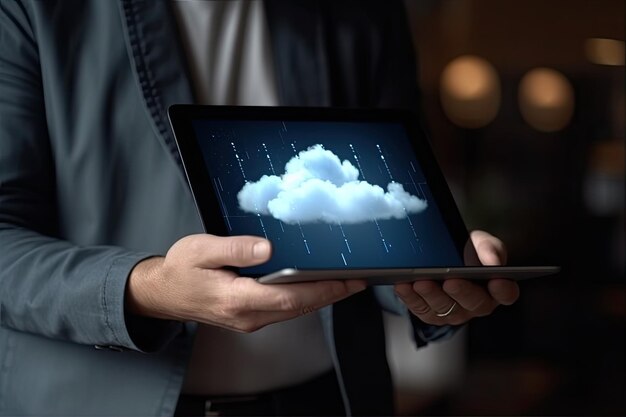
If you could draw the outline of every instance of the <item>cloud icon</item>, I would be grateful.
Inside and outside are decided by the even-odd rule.
[[[407,214],[419,213],[427,208],[427,201],[412,195],[405,191],[402,184],[392,182],[387,185],[387,192],[381,186],[358,180],[359,170],[347,160],[341,161],[337,155],[320,145],[314,145],[288,161],[283,176],[263,175],[257,182],[247,182],[237,194],[240,209],[246,212],[267,215],[289,224],[321,222],[335,224],[351,224],[377,220],[405,218]]]

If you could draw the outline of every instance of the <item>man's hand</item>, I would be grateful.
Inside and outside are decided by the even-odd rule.
[[[485,287],[463,279],[448,279],[442,285],[433,281],[417,281],[413,283],[403,283],[395,285],[396,294],[402,299],[412,313],[426,323],[434,325],[460,325],[475,317],[486,316],[492,313],[498,305],[509,305],[514,303],[519,296],[519,288],[516,282],[504,279],[490,279]],[[488,233],[481,231],[472,231],[471,238],[480,260],[483,265],[504,265],[506,261],[506,249],[501,241]]]
[[[261,285],[253,279],[238,276],[233,272],[221,268],[225,266],[243,267],[257,265],[267,261],[271,254],[271,245],[266,239],[250,236],[224,237],[203,234],[187,236],[175,243],[164,257],[150,258],[139,263],[132,271],[127,285],[125,305],[128,312],[149,317],[187,321],[195,321],[242,332],[252,332],[269,324],[297,317],[338,301],[367,288],[363,281],[330,281],[276,285]]]

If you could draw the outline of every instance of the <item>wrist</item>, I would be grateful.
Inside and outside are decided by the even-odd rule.
[[[158,284],[164,258],[162,257],[152,257],[143,260],[136,264],[130,273],[126,287],[125,296],[125,312],[140,316],[155,318],[167,318],[160,308],[160,303],[158,302],[160,290]]]

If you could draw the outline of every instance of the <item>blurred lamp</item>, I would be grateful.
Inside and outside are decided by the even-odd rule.
[[[525,74],[520,83],[519,90],[519,104],[522,115],[526,122],[539,131],[550,132],[561,130],[569,124],[574,111],[574,94],[572,86],[566,77],[559,72],[548,68],[536,68]]]
[[[594,64],[616,66],[623,66],[625,61],[625,48],[624,41],[604,38],[590,38],[585,41],[584,46],[585,54],[588,60]]]
[[[485,126],[494,119],[498,111],[500,103],[500,80],[494,67],[487,61],[477,56],[465,55],[455,59],[446,66],[442,74],[440,86],[440,96],[443,109],[448,118],[454,123],[461,127],[468,128],[477,128]]]
[[[601,216],[605,216],[624,213],[624,193],[625,155],[626,157],[624,141],[616,138],[615,140],[599,141],[591,145],[589,154],[588,167],[583,184],[583,190],[585,203],[592,213]]]

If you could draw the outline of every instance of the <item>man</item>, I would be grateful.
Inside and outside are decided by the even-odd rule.
[[[515,283],[493,279],[486,290],[463,280],[398,285],[394,288],[367,289],[360,281],[264,286],[221,268],[266,262],[272,252],[268,241],[250,236],[227,238],[203,234],[164,113],[170,104],[196,101],[217,103],[209,95],[224,85],[259,85],[243,75],[205,88],[189,42],[180,42],[192,23],[181,6],[173,10],[170,2],[133,0],[45,2],[1,0],[0,5],[0,341],[0,413],[11,415],[173,415],[178,402],[178,414],[196,414],[205,411],[262,414],[392,414],[390,379],[385,359],[380,306],[410,313],[418,346],[446,335],[473,317],[490,314],[497,305],[513,303],[519,294]],[[230,56],[238,56],[222,72],[229,75],[239,68],[272,66],[261,85],[274,80],[275,104],[366,107],[418,107],[414,60],[405,17],[400,2],[267,1],[253,10],[248,2],[238,14],[248,29],[265,23],[271,51],[256,57],[245,52],[245,35],[208,66],[213,75]],[[493,264],[505,261],[502,243],[481,231],[472,235],[482,261]],[[251,99],[235,87],[222,98],[248,105]],[[223,41],[237,25],[225,25],[213,39]],[[233,12],[224,1],[222,15]],[[185,409],[199,399],[202,407]],[[329,402],[330,408],[314,408]]]

